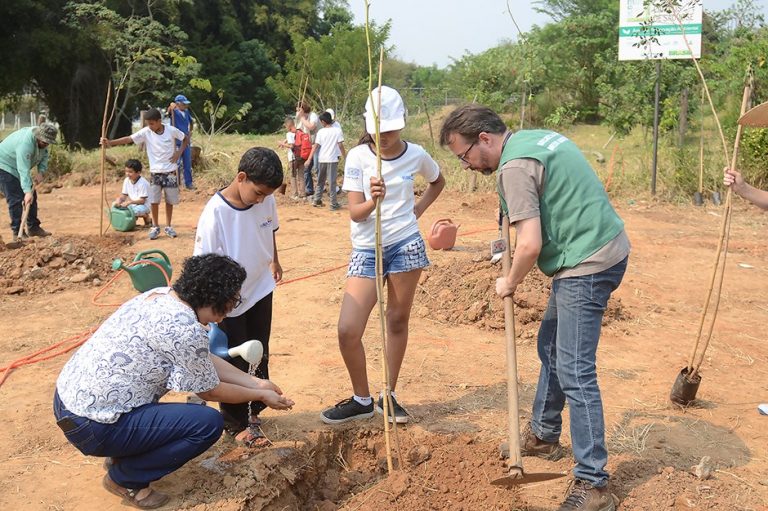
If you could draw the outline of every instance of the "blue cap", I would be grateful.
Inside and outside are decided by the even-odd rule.
[[[182,103],[188,105],[192,103],[184,96],[185,95],[180,94],[176,96],[174,100],[177,103]]]

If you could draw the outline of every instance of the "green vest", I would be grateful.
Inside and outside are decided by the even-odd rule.
[[[545,168],[543,192],[540,197],[540,216],[542,235],[542,247],[537,263],[543,273],[551,277],[561,269],[573,268],[604,246],[623,230],[624,224],[611,205],[603,186],[588,162],[576,145],[562,134],[546,130],[522,130],[509,137],[503,149],[497,173],[509,161],[521,158],[528,158],[538,160]],[[508,216],[508,208],[499,183],[498,190],[503,212]]]

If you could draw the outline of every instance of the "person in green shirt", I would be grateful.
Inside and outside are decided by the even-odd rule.
[[[496,292],[501,297],[511,296],[536,263],[543,273],[553,278],[549,300],[539,331],[537,345],[541,366],[530,424],[525,425],[521,438],[522,454],[556,460],[564,455],[559,442],[564,404],[569,404],[571,441],[575,460],[574,482],[558,511],[614,511],[615,505],[608,489],[607,456],[603,410],[596,369],[596,355],[603,315],[610,295],[620,284],[627,267],[630,245],[622,221],[612,207],[601,183],[578,147],[563,135],[549,130],[523,130],[513,133],[496,113],[486,107],[474,104],[461,107],[449,114],[441,129],[440,142],[458,157],[463,167],[489,175],[495,174],[501,207],[516,231],[514,256],[509,274],[496,280]]]
[[[37,198],[33,183],[40,183],[48,166],[49,153],[48,146],[57,142],[58,129],[51,123],[44,123],[38,127],[23,128],[12,133],[0,143],[0,190],[6,198],[15,242],[20,233],[23,204],[30,208],[27,219],[28,234],[32,236],[47,236],[51,234],[44,230],[38,217]],[[36,166],[38,172],[32,177],[32,170]]]

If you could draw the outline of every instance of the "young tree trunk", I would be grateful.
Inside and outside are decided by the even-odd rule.
[[[680,108],[678,122],[678,146],[682,147],[684,143],[684,139],[687,131],[688,123],[688,111],[689,89],[685,88],[681,91],[680,104]]]

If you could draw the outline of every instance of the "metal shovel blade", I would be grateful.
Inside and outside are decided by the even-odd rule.
[[[521,470],[515,470],[510,475],[496,479],[490,482],[493,485],[507,488],[552,480],[566,476],[566,474],[560,473],[526,473]]]

